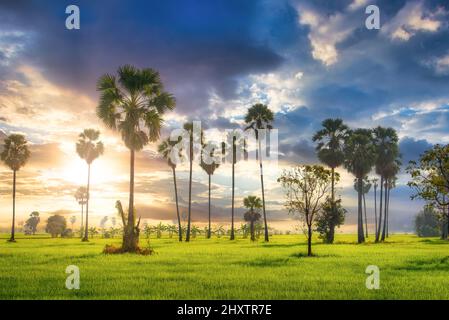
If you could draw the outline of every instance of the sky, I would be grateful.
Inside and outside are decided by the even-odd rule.
[[[259,102],[266,104],[275,112],[274,127],[278,129],[279,161],[266,164],[265,177],[268,221],[274,228],[294,230],[299,223],[284,210],[284,195],[276,180],[282,170],[298,164],[317,163],[312,137],[324,119],[340,117],[352,128],[371,128],[379,125],[392,127],[398,131],[403,164],[413,159],[436,143],[449,143],[449,4],[445,1],[404,0],[390,1],[345,0],[333,1],[271,0],[115,1],[95,1],[1,0],[0,8],[0,140],[10,133],[26,134],[32,154],[29,162],[18,174],[17,220],[22,223],[32,211],[39,211],[45,219],[49,214],[80,215],[80,209],[74,198],[75,190],[86,182],[87,167],[75,152],[76,137],[85,128],[100,129],[106,152],[92,166],[91,219],[95,225],[106,216],[115,216],[115,200],[127,201],[129,153],[117,133],[105,128],[94,112],[99,99],[95,83],[104,73],[115,73],[118,67],[126,64],[157,69],[167,90],[177,98],[177,108],[166,115],[163,137],[189,120],[200,121],[209,136],[227,129],[243,127],[243,116],[250,106]],[[150,144],[136,156],[136,204],[138,215],[150,223],[169,222],[176,220],[171,170],[157,153],[157,144]],[[397,186],[391,194],[391,230],[412,231],[414,217],[424,203],[410,200],[411,191],[406,185],[408,179],[403,166]],[[214,223],[229,225],[231,200],[231,167],[223,164],[212,178],[212,214]],[[242,199],[248,195],[261,195],[258,168],[256,162],[243,162],[236,165],[236,218],[240,221],[243,214]],[[207,215],[207,175],[194,165],[192,218],[195,224],[203,224]],[[351,175],[339,167],[342,178],[337,191],[348,211],[347,223],[339,232],[354,232],[356,198]],[[11,170],[0,164],[0,228],[7,228],[11,220]],[[188,167],[182,164],[178,169],[178,183],[181,212],[186,213],[188,193]],[[78,31],[65,29],[66,7],[72,3],[80,7],[81,27]],[[381,30],[367,30],[365,9],[370,3],[380,7]],[[373,224],[373,192],[367,195],[369,222]]]

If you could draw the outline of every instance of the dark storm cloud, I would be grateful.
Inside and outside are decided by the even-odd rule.
[[[280,157],[280,160],[284,160],[298,164],[306,164],[317,163],[318,161],[316,154],[315,148],[308,139],[301,139],[295,143],[287,144],[280,143],[279,149],[284,155]]]
[[[174,93],[178,101],[178,113],[199,113],[206,107],[209,92],[214,91],[227,99],[235,94],[236,77],[253,72],[264,72],[274,69],[282,62],[282,58],[261,39],[256,39],[257,34],[252,28],[252,23],[257,20],[262,4],[257,1],[163,1],[152,2],[135,0],[126,2],[120,1],[71,1],[79,6],[81,11],[81,31],[67,31],[64,26],[66,1],[2,1],[0,8],[1,25],[7,29],[32,32],[33,40],[23,58],[41,66],[49,79],[64,85],[77,88],[92,95],[94,91],[96,79],[105,72],[115,72],[118,66],[128,63],[134,64],[140,67],[149,66],[159,70],[168,89]]]
[[[433,145],[424,139],[417,140],[413,138],[405,137],[400,140],[399,146],[402,157],[402,164],[407,165],[411,160],[416,161],[420,158],[418,157],[433,146]]]

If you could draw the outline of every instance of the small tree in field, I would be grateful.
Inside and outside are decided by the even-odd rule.
[[[45,231],[50,234],[54,238],[58,236],[58,235],[62,235],[66,229],[67,225],[67,223],[65,217],[59,215],[55,215],[50,217],[49,217],[47,221],[47,225]]]
[[[334,237],[334,230],[344,223],[346,213],[348,212],[343,208],[341,204],[341,199],[332,201],[332,197],[326,201],[321,211],[316,218],[316,230],[319,234],[324,243],[333,243]]]
[[[321,211],[325,202],[326,194],[330,191],[331,185],[331,180],[332,172],[319,165],[301,165],[289,170],[284,170],[281,176],[278,180],[281,184],[285,191],[286,199],[285,206],[290,214],[295,215],[299,215],[304,221],[307,227],[308,256],[312,256],[312,246],[311,248],[313,227],[317,213]]]
[[[258,222],[261,217],[260,210],[263,206],[260,198],[259,198],[255,196],[249,196],[245,198],[244,198],[243,202],[244,206],[249,210],[244,214],[244,219],[245,221],[250,223],[250,229],[251,241],[255,241],[256,240],[255,235],[255,223]]]

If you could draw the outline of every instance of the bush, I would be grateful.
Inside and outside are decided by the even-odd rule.
[[[58,215],[54,215],[54,216],[49,217],[47,221],[47,225],[45,230],[46,232],[51,234],[52,237],[57,237],[58,235],[62,235],[66,228],[67,223],[65,218],[62,216]]]
[[[415,216],[415,226],[416,234],[420,237],[434,237],[440,235],[440,224],[438,214],[433,208],[429,206],[425,206],[423,210]]]
[[[74,233],[72,229],[68,228],[69,229],[66,229],[62,232],[61,237],[66,238],[72,238],[74,235]]]

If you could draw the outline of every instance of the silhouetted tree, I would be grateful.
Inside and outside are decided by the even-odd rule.
[[[243,199],[243,204],[245,208],[249,209],[244,215],[244,219],[245,221],[250,223],[250,229],[251,241],[255,241],[256,240],[255,235],[255,224],[261,217],[260,212],[259,212],[262,207],[261,199],[255,196],[248,196]]]

